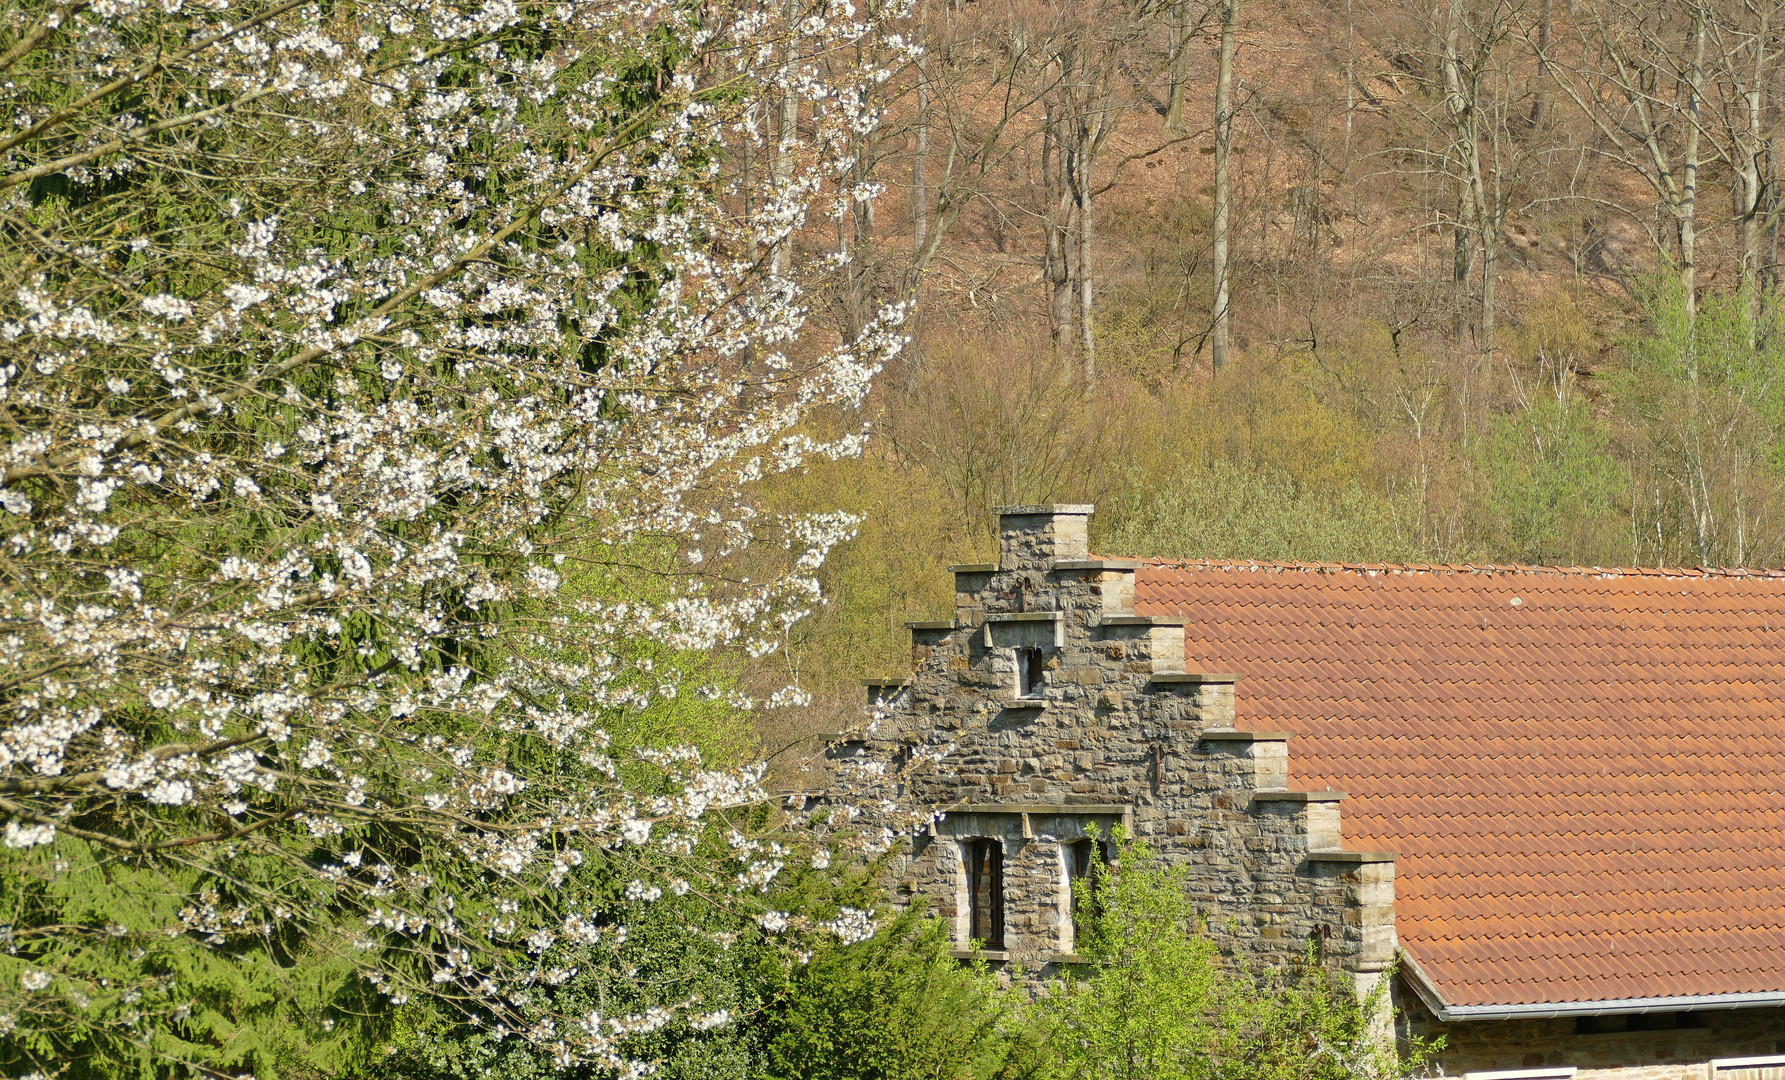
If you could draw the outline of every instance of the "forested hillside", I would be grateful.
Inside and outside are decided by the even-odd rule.
[[[777,792],[839,723],[860,718],[858,677],[906,664],[901,623],[947,610],[949,562],[989,555],[992,505],[1094,501],[1105,552],[1281,558],[1762,564],[1785,561],[1777,239],[1778,13],[1769,1],[1384,4],[1077,0],[16,0],[0,14],[0,945],[0,1073],[22,1079],[620,1077],[1016,1080],[1099,1076],[1384,1079],[1418,1068],[1430,1045],[1391,1049],[1323,945],[1269,972],[1218,962],[1172,873],[1132,838],[1072,886],[1091,922],[1058,994],[1037,1004],[958,958],[960,939],[883,881],[887,856],[935,821],[878,762],[843,765],[822,799]]]
[[[1097,502],[1095,548],[1113,554],[1289,559],[1564,564],[1774,565],[1785,560],[1785,344],[1778,335],[1780,50],[1778,5],[1452,0],[1448,3],[1173,0],[1157,3],[922,0],[899,25],[924,49],[912,63],[886,63],[881,122],[855,134],[855,177],[882,197],[838,206],[803,242],[849,259],[824,312],[846,334],[876,302],[915,302],[911,344],[849,423],[873,425],[866,457],[802,476],[781,493],[788,506],[845,505],[866,520],[823,572],[832,601],[774,661],[794,666],[821,698],[814,714],[773,733],[816,731],[855,700],[854,678],[902,664],[903,619],[939,617],[951,603],[945,564],[988,554],[991,505],[1056,501]]]

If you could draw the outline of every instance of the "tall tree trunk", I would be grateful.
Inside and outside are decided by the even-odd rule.
[[[1760,221],[1762,210],[1761,164],[1754,156],[1744,157],[1736,170],[1735,211],[1738,226],[1740,259],[1738,270],[1738,283],[1750,320],[1757,320],[1760,313],[1761,234]]]
[[[798,97],[793,85],[797,61],[799,10],[798,0],[786,0],[784,7],[784,28],[786,36],[783,70],[784,83],[779,113],[776,148],[773,163],[773,174],[778,198],[791,180],[794,147],[797,139],[798,111]],[[775,245],[771,253],[771,272],[776,275],[784,274],[788,266],[788,250],[792,242],[790,237]]]
[[[1745,137],[1734,141],[1733,149],[1739,153],[1739,161],[1735,162],[1737,204],[1736,209],[1740,238],[1739,286],[1744,296],[1749,317],[1751,338],[1758,331],[1762,291],[1761,225],[1764,212],[1766,163],[1768,147],[1764,129],[1765,83],[1767,76],[1768,44],[1771,38],[1770,10],[1762,8],[1753,41],[1753,64],[1743,96]]]
[[[928,218],[928,193],[926,181],[926,163],[929,147],[929,123],[930,119],[929,90],[926,70],[920,65],[916,67],[917,113],[915,127],[912,173],[913,245],[914,256],[923,250]],[[924,24],[925,5],[920,0],[916,21],[921,31]]]
[[[1357,87],[1356,75],[1355,23],[1352,0],[1346,0],[1345,12],[1346,18],[1346,47],[1345,70],[1346,92],[1344,148],[1343,153],[1343,170],[1348,176],[1351,163],[1351,150]]]
[[[1230,299],[1229,228],[1231,209],[1230,161],[1232,130],[1235,33],[1240,0],[1221,0],[1219,45],[1215,109],[1215,168],[1212,251],[1214,283],[1211,343],[1212,369],[1218,372],[1227,363],[1229,351]]]
[[[928,88],[921,80],[918,86],[918,113],[916,123],[914,154],[912,174],[913,236],[913,252],[920,252],[924,247],[928,222],[928,193],[926,181],[926,162],[929,146],[929,117]]]
[[[1085,387],[1088,392],[1094,386],[1097,378],[1097,364],[1093,320],[1093,277],[1091,264],[1092,248],[1092,227],[1090,177],[1088,173],[1089,155],[1082,152],[1079,157],[1085,168],[1081,177],[1081,194],[1078,210],[1078,224],[1077,261],[1079,284],[1079,322],[1081,361]]]
[[[844,332],[852,340],[866,324],[879,286],[874,201],[854,198],[852,194],[848,207],[852,237],[844,235],[840,253],[846,257],[843,266],[847,288]],[[873,183],[878,169],[878,125],[854,139],[855,161],[852,167],[852,178],[858,190]],[[839,219],[839,231],[846,223]],[[854,251],[849,250],[852,238]]]
[[[1679,270],[1684,306],[1688,319],[1696,319],[1696,190],[1699,165],[1700,111],[1703,77],[1703,59],[1707,34],[1704,17],[1700,9],[1693,19],[1693,41],[1688,42],[1691,58],[1685,85],[1681,89],[1687,130],[1682,158],[1682,186],[1676,217],[1681,264]]]
[[[1474,202],[1466,181],[1459,181],[1457,217],[1453,230],[1452,292],[1453,296],[1453,335],[1459,346],[1469,337],[1471,286],[1474,263]]]
[[[1758,161],[1760,186],[1759,227],[1761,235],[1756,247],[1765,249],[1766,255],[1759,266],[1757,286],[1763,315],[1775,303],[1779,285],[1780,234],[1779,220],[1782,203],[1780,195],[1780,141],[1777,135],[1777,120],[1780,115],[1779,62],[1765,64],[1762,77],[1756,81],[1761,88],[1762,123],[1763,133],[1759,143]]]
[[[1780,145],[1778,139],[1770,138],[1764,143],[1762,186],[1764,202],[1766,244],[1768,255],[1761,274],[1761,290],[1767,304],[1771,304],[1779,289],[1780,231],[1780,216],[1782,202],[1778,189],[1779,166],[1778,161]]]
[[[1171,0],[1168,11],[1168,84],[1165,126],[1168,131],[1180,131],[1183,124],[1183,111],[1189,59],[1189,40],[1190,20],[1186,0]]]
[[[750,219],[757,206],[756,178],[753,166],[755,157],[754,144],[757,127],[757,103],[752,102],[745,109],[745,129],[741,142],[742,201],[745,219]],[[755,230],[751,229],[747,252],[748,260],[753,267],[760,259],[760,247]]]
[[[1483,159],[1483,110],[1480,94],[1484,57],[1477,51],[1466,64],[1460,46],[1466,15],[1463,0],[1451,0],[1443,42],[1442,75],[1452,144],[1450,155],[1456,166],[1460,189],[1453,285],[1457,295],[1456,329],[1459,342],[1466,333],[1472,246],[1482,254],[1481,303],[1477,346],[1480,357],[1487,360],[1495,347],[1498,251],[1505,206],[1497,171],[1493,177],[1494,190],[1489,191],[1489,175]],[[1493,143],[1498,148],[1503,119],[1489,115]]]
[[[1459,40],[1463,15],[1462,0],[1450,0],[1440,45],[1440,79],[1445,98],[1444,105],[1450,127],[1450,158],[1456,162],[1458,183],[1456,220],[1453,235],[1452,291],[1453,295],[1453,336],[1459,348],[1468,337],[1470,289],[1473,265],[1474,240],[1479,224],[1468,165],[1471,147],[1469,143],[1470,101],[1466,96],[1461,65]]]
[[[1546,116],[1548,107],[1548,85],[1550,77],[1549,60],[1552,19],[1551,0],[1540,0],[1537,33],[1537,78],[1529,118],[1530,127],[1536,129],[1541,126]]]
[[[1490,357],[1495,347],[1498,255],[1499,247],[1497,229],[1483,227],[1481,231],[1482,277],[1479,352],[1484,359]]]
[[[1058,102],[1047,104],[1044,132],[1043,166],[1046,194],[1053,210],[1046,222],[1043,276],[1049,290],[1050,342],[1057,362],[1069,369],[1073,319],[1074,237],[1072,227],[1074,203],[1071,179],[1071,164],[1065,129],[1069,121]]]

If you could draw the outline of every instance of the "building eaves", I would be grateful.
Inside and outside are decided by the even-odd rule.
[[[1785,992],[1686,995],[1593,1001],[1501,1004],[1458,1006],[1449,1004],[1415,960],[1403,953],[1401,959],[1401,970],[1407,983],[1433,1015],[1444,1022],[1536,1019],[1785,1006]]]

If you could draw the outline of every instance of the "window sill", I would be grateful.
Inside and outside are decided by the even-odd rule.
[[[1005,700],[1001,704],[1006,709],[1042,709],[1047,707],[1049,703],[1046,698],[1029,698],[1020,697]]]
[[[972,960],[979,959],[994,962],[1004,962],[1009,960],[1010,955],[1008,951],[1000,949],[996,950],[990,949],[973,950],[961,948],[956,948],[951,951],[951,956],[956,959]]]

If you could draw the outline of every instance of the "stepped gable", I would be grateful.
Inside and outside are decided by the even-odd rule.
[[[1398,851],[1396,925],[1416,986],[1456,1007],[1763,993],[1785,989],[1785,573],[1771,571],[1364,565],[1150,560],[1136,571],[1134,602],[1138,614],[1185,618],[1185,667],[1239,672],[1237,726],[1294,732],[1291,784],[1344,791],[1347,844]]]

